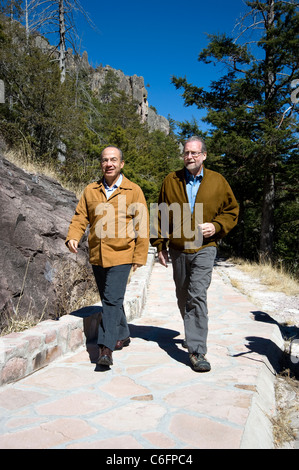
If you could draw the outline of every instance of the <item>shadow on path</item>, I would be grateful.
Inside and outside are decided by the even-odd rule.
[[[175,340],[175,338],[181,333],[174,330],[153,326],[149,326],[137,325],[130,324],[129,326],[132,338],[139,338],[143,339],[147,341],[152,341],[157,343],[161,349],[162,349],[172,358],[178,362],[191,367],[189,359],[189,355],[187,351],[184,351],[178,348],[177,344],[182,344],[183,340],[179,339]]]
[[[131,338],[139,338],[148,341],[156,342],[160,348],[164,350],[169,356],[178,362],[191,367],[188,352],[178,348],[178,344],[182,344],[183,339],[175,339],[180,333],[177,331],[159,327],[138,325],[129,324],[130,334]],[[86,348],[90,358],[91,363],[96,364],[95,371],[98,372],[102,372],[106,371],[110,368],[96,365],[99,353],[99,349],[96,340],[86,343]]]
[[[255,321],[268,323],[275,324],[279,327],[281,333],[284,339],[288,339],[296,337],[299,338],[299,329],[297,326],[284,324],[278,322],[268,314],[262,311],[252,311],[253,316]]]
[[[252,353],[256,353],[260,355],[261,359],[253,359],[256,360],[262,360],[262,355],[266,357],[277,375],[287,369],[298,379],[299,374],[298,365],[293,363],[290,359],[289,355],[272,341],[272,340],[260,337],[252,336],[245,339],[249,342],[246,346],[250,352],[241,353],[233,356],[236,357]],[[298,327],[290,325],[285,325],[278,322],[267,313],[262,311],[252,311],[255,321],[273,324],[277,325],[284,341],[290,340],[294,338],[299,338],[299,331]]]
[[[264,358],[265,356],[268,360],[275,373],[279,373],[281,369],[281,360],[283,352],[273,341],[265,338],[254,336],[250,336],[245,338],[249,343],[245,345],[248,349],[248,351],[236,354],[231,357],[236,357],[245,356],[249,359],[255,361],[264,362],[263,356]],[[259,355],[259,357],[250,357],[249,355],[254,353]]]

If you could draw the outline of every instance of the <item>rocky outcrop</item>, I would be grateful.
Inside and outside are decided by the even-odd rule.
[[[154,130],[159,130],[163,132],[167,135],[169,134],[170,128],[169,122],[165,117],[157,115],[155,111],[151,108],[148,108],[148,113],[147,120],[149,128],[153,131]]]
[[[104,66],[100,66],[95,69],[89,64],[88,54],[85,50],[81,57],[77,55],[74,55],[72,49],[68,48],[66,56],[67,64],[68,68],[73,70],[78,68],[87,72],[90,78],[90,84],[91,88],[94,92],[98,92],[105,82],[106,75],[109,70],[112,70],[118,79],[119,83],[118,88],[123,91],[137,103],[137,111],[143,123],[147,123],[150,131],[159,130],[168,135],[170,131],[170,125],[168,120],[164,117],[157,114],[154,110],[149,107],[147,90],[144,84],[144,78],[136,75],[130,76],[125,75],[121,70],[115,69],[108,65]],[[51,53],[55,55],[57,52],[55,48],[49,44],[47,40],[41,36],[37,35],[35,38],[35,45],[45,52],[51,50]]]
[[[90,79],[90,85],[93,92],[98,93],[106,80],[107,73],[112,70],[118,81],[118,88],[126,93],[137,105],[137,111],[143,123],[147,123],[150,131],[159,130],[168,135],[170,131],[169,121],[164,117],[157,114],[154,110],[149,107],[148,98],[148,93],[144,84],[144,78],[136,75],[130,76],[125,75],[121,70],[114,69],[108,65],[104,66],[100,66],[94,69],[89,65],[87,52],[84,52],[81,58],[75,59],[70,48],[67,54],[69,67],[79,67],[84,69],[88,72]]]
[[[104,67],[100,67],[90,72],[90,78],[91,88],[94,93],[97,94],[105,83],[107,74],[109,71],[113,71],[113,73],[117,79],[118,83],[117,88],[125,92],[133,101],[137,103],[137,111],[141,118],[141,122],[147,122],[148,110],[147,91],[144,85],[143,77],[139,77],[135,74],[133,77],[127,76],[120,70],[115,70],[109,66]]]
[[[137,111],[143,123],[147,123],[150,131],[159,130],[168,135],[170,130],[169,121],[164,117],[157,114],[153,109],[149,108],[148,99],[148,94],[144,84],[144,78],[136,75],[132,76],[126,76],[121,70],[117,70],[107,65],[108,66],[98,68],[90,72],[91,90],[97,93],[105,82],[108,71],[112,71],[118,80],[118,88],[126,93],[137,105]],[[86,65],[86,54],[82,59]]]
[[[75,256],[69,253],[64,242],[70,221],[77,203],[76,195],[66,190],[54,180],[48,177],[27,173],[3,158],[0,158],[0,208],[1,214],[0,237],[0,297],[1,327],[5,326],[6,318],[11,318],[15,316],[39,319],[43,314],[43,319],[54,318],[73,306],[75,297],[77,299],[94,283],[88,260],[88,251],[87,242],[83,241],[79,254]]]

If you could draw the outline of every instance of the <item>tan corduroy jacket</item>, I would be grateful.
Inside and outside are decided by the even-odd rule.
[[[90,263],[104,267],[109,267],[124,264],[146,264],[149,244],[149,229],[148,225],[149,221],[148,212],[144,195],[140,187],[123,176],[121,184],[107,200],[105,189],[102,181],[91,183],[86,187],[78,204],[70,225],[65,243],[72,239],[80,241],[89,224],[89,234],[88,238]]]
[[[158,252],[166,249],[168,245],[174,249],[188,253],[193,253],[207,246],[216,246],[218,241],[226,235],[237,223],[239,211],[239,207],[235,197],[228,183],[222,175],[216,172],[209,170],[204,167],[203,177],[196,198],[196,202],[197,206],[192,215],[190,208],[186,189],[185,172],[185,168],[171,173],[164,180],[160,193],[159,200],[159,208],[161,209],[156,217],[157,223],[155,228],[151,227],[151,245],[157,248]],[[215,227],[216,231],[215,236],[205,239],[198,232],[197,225],[206,222],[213,223]],[[167,215],[163,209],[163,205],[169,209]],[[163,227],[163,217],[164,219],[164,230]]]

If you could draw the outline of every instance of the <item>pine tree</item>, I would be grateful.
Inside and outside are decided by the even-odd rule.
[[[4,79],[6,90],[6,102],[0,109],[2,115],[0,130],[8,142],[16,146],[26,143],[32,158],[36,158],[39,162],[56,158],[62,139],[72,139],[78,132],[81,120],[80,114],[73,104],[75,102],[73,81],[69,80],[61,85],[59,65],[50,61],[47,55],[34,45],[34,41],[28,45],[24,29],[17,23],[9,25],[4,20],[2,24],[5,39],[0,50],[0,76]]]

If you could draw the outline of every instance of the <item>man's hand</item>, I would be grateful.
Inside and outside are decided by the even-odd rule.
[[[75,240],[72,239],[68,241],[67,246],[69,250],[73,253],[78,253],[78,249],[77,251],[78,246],[78,242],[79,241]]]
[[[132,269],[134,273],[137,269],[138,268],[142,266],[142,264],[140,264],[135,263],[133,264],[132,265]]]
[[[166,267],[166,268],[168,267],[167,264],[169,261],[168,255],[168,251],[167,250],[163,250],[158,253],[158,257],[160,264]]]
[[[205,223],[203,224],[199,224],[198,226],[200,229],[204,238],[208,238],[213,236],[215,234],[216,230],[214,224],[210,223]]]

